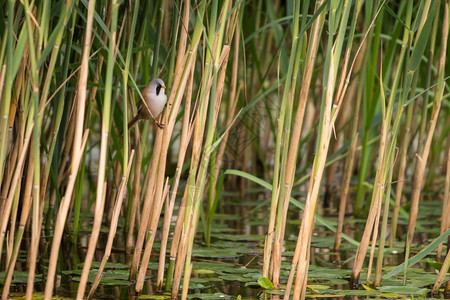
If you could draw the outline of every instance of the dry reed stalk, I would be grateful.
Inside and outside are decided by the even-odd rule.
[[[297,276],[294,288],[293,297],[293,299],[300,299],[302,298],[302,294],[305,294],[306,290],[307,282],[307,276],[301,278]],[[305,259],[301,261],[299,260],[298,259],[297,273],[307,273],[309,266],[310,256],[310,252],[311,250],[309,246],[306,250],[306,254]],[[311,240],[311,236],[309,236],[305,242],[310,245]],[[284,298],[284,299],[288,299],[289,295],[288,293],[287,298],[285,293]],[[300,279],[304,280],[303,282],[299,281]]]
[[[384,119],[382,122],[382,126],[380,136],[380,141],[378,159],[379,166],[377,168],[372,198],[364,232],[356,253],[354,266],[353,266],[350,284],[353,286],[358,286],[359,277],[368,247],[370,242],[370,238],[374,229],[374,225],[377,218],[377,214],[379,203],[382,198],[383,189],[384,185],[382,177],[382,168],[386,152],[388,135],[386,127],[388,122]]]
[[[22,175],[24,165],[25,157],[28,151],[28,147],[30,143],[32,131],[33,131],[33,125],[31,125],[26,135],[23,147],[16,166],[14,173],[13,178],[8,197],[3,208],[3,212],[1,217],[0,240],[0,253],[2,253],[2,248],[10,213],[11,213],[11,209],[15,192],[17,186],[20,181],[19,179]],[[0,256],[0,262],[1,260],[1,254]]]
[[[392,93],[390,96],[388,105],[386,109],[386,100],[384,92],[383,81],[381,77],[380,82],[380,86],[382,105],[383,118],[381,126],[380,140],[378,156],[378,162],[368,217],[366,223],[362,238],[357,250],[350,280],[350,286],[357,286],[361,270],[369,244],[372,231],[375,231],[374,226],[377,213],[377,208],[381,203],[384,191],[386,179],[387,165],[390,160],[391,154],[388,149],[390,147],[389,143],[389,130],[391,123],[393,105],[394,99]],[[402,68],[400,66],[402,65],[405,54],[406,47],[403,46],[400,52],[398,65],[392,85],[392,90],[396,90]],[[366,37],[378,15],[381,10],[378,10],[365,35]],[[403,43],[406,44],[408,40],[408,35],[409,31],[404,30]],[[398,110],[397,114],[401,113],[402,110]]]
[[[306,61],[304,74],[301,85],[299,97],[299,102],[296,113],[292,135],[290,141],[286,166],[286,172],[284,184],[287,190],[285,193],[283,201],[283,220],[285,220],[287,215],[287,210],[292,189],[292,182],[297,154],[306,106],[311,83],[312,74],[314,67],[316,55],[319,43],[319,37],[322,29],[321,22],[324,20],[325,14],[321,13],[312,27],[308,51],[305,61]],[[290,273],[285,295],[290,295],[290,286],[292,283],[293,278]],[[269,230],[273,230],[275,222],[274,217],[270,219]],[[265,248],[268,247],[270,253],[271,239],[269,239],[268,243],[265,243]],[[291,273],[294,275],[293,269],[294,270],[296,263],[293,258]],[[316,3],[316,10],[320,5],[320,3]]]
[[[185,107],[185,115],[183,118],[183,129],[180,144],[180,151],[177,163],[175,182],[172,193],[172,197],[175,197],[178,187],[185,155],[189,144],[188,143],[192,135],[193,125],[190,119],[190,114],[194,75],[193,70],[191,72],[187,89]],[[183,224],[186,206],[186,193],[184,193],[179,207],[178,214],[173,234],[170,252],[170,259],[169,268],[166,280],[166,285],[165,289],[167,290],[171,287],[173,276],[173,268],[177,254],[178,247],[183,228]]]
[[[448,251],[445,259],[442,266],[435,283],[431,291],[432,294],[437,294],[449,269],[450,265],[450,251]],[[446,4],[446,14],[447,12],[447,2]],[[447,286],[448,288],[448,284],[447,282]]]
[[[1,192],[0,205],[0,216],[2,216],[13,174],[14,174],[13,167],[17,163],[17,158],[22,148],[25,123],[22,119],[23,114],[20,113],[16,122],[20,127],[16,142],[12,147],[8,156],[8,163],[3,165],[4,169],[0,170],[0,176],[3,188]],[[15,82],[15,86],[18,96],[21,92],[21,90],[25,69],[28,62],[26,54],[25,55]],[[10,131],[13,126],[18,105],[17,100],[11,100],[8,127]],[[0,75],[0,104],[3,100],[2,98],[3,92],[4,81],[5,79],[6,65],[3,65],[2,72]],[[5,143],[5,150],[9,143]],[[1,245],[0,247],[0,254],[1,252]],[[7,250],[7,257],[9,252]]]
[[[230,89],[229,90],[229,105],[228,109],[227,118],[225,122],[225,128],[229,128],[235,114],[236,107],[237,101],[239,97],[242,85],[241,83],[237,89],[238,68],[239,64],[239,45],[240,37],[237,31],[234,37],[234,46],[233,53],[234,53],[232,65]],[[226,132],[221,143],[217,152],[216,159],[216,163],[214,169],[214,177],[212,185],[216,186],[222,160],[225,150],[230,132]],[[215,199],[216,191],[214,188],[211,199]],[[236,28],[236,31],[240,29]]]
[[[297,274],[294,289],[293,299],[304,298],[305,294],[308,266],[308,255],[310,244],[310,240],[313,228],[314,214],[319,194],[321,181],[326,162],[327,154],[333,127],[333,123],[331,123],[331,112],[333,99],[334,81],[334,59],[333,54],[330,57],[330,66],[326,92],[323,119],[322,130],[320,134],[320,138],[317,149],[318,151],[317,155],[314,160],[314,166],[311,177],[305,205],[304,213],[299,235],[297,240],[308,241],[305,243],[297,244],[296,250],[300,245]]]
[[[76,117],[74,113],[73,115],[69,116],[69,120],[66,132],[66,137],[63,141],[62,147],[62,155],[63,159],[61,160],[59,169],[58,178],[61,182],[66,181],[69,175],[72,174],[70,168],[67,172],[66,167],[67,161],[71,161],[69,158],[73,143],[75,129],[76,123]],[[72,111],[75,110],[76,101],[73,101]]]
[[[209,225],[209,229],[212,221],[210,211],[215,205],[216,188],[221,163],[229,134],[229,130],[233,122],[233,117],[235,113],[236,106],[239,95],[239,91],[236,96],[237,77],[239,53],[239,40],[238,29],[236,26],[235,31],[235,43],[234,48],[235,54],[233,58],[232,74],[229,99],[231,99],[229,104],[227,118],[225,124],[225,128],[227,128],[222,137],[215,159],[215,163],[213,167],[212,181],[210,183],[210,192],[207,208],[208,215],[207,222]],[[223,85],[222,90],[218,90],[216,102],[215,119],[217,123],[220,101],[223,91]],[[228,49],[222,52],[220,65],[222,65],[224,60],[228,60],[229,53],[230,49],[230,45],[225,45],[223,50]],[[225,82],[226,66],[223,66],[220,72],[218,82]],[[210,240],[210,231],[208,234],[206,243],[209,245]]]
[[[141,293],[143,288],[143,283],[144,283],[147,272],[148,265],[154,241],[156,237],[158,221],[159,220],[164,200],[167,198],[168,192],[170,188],[168,184],[168,179],[167,177],[164,187],[163,191],[163,195],[160,201],[154,201],[154,206],[152,210],[152,216],[150,220],[149,226],[149,234],[151,235],[146,244],[142,258],[141,263],[137,277],[135,285],[135,289],[137,293]]]
[[[10,226],[13,228],[11,228],[7,231],[6,242],[6,262],[9,262],[11,258],[12,252],[12,247],[14,239],[15,233],[14,235],[15,230],[15,226]],[[20,195],[20,192],[21,186],[18,186],[15,193],[11,210],[10,217],[10,224],[15,224],[17,212],[18,200],[18,195]],[[6,166],[4,170],[8,171],[8,166]]]
[[[345,134],[343,129],[348,121],[349,116],[345,114],[339,119],[334,132],[334,138],[331,146],[330,153],[336,153],[342,146],[343,142],[345,139]],[[325,196],[326,194],[324,201],[330,206],[330,198],[332,191],[331,191],[336,172],[337,171],[338,163],[332,163],[326,171]],[[336,92],[335,100],[336,98],[335,104],[337,104],[341,101],[343,101],[343,97],[346,92],[347,84],[346,85],[347,76],[346,72],[342,72]],[[342,70],[347,70],[349,62],[351,49],[347,49]],[[352,114],[352,118],[357,114]],[[353,98],[347,97],[351,100]],[[352,107],[349,105],[345,107]],[[336,132],[338,133],[336,136]]]
[[[183,269],[184,265],[189,266],[190,264],[189,248],[192,247],[193,235],[195,234],[196,222],[194,215],[194,207],[193,200],[197,192],[196,190],[195,177],[197,173],[203,141],[204,126],[207,103],[200,110],[195,119],[193,128],[194,132],[191,161],[190,172],[183,200],[182,207],[184,211],[184,225],[182,229],[181,235],[175,268],[172,289],[172,297],[177,297]],[[209,82],[210,74],[207,74],[202,83]],[[182,216],[181,208],[178,217]],[[185,277],[187,270],[185,267]],[[180,228],[183,223],[180,222]]]
[[[364,54],[366,49],[366,43],[363,43],[354,60],[351,68],[354,72],[349,72],[344,82],[342,80],[338,90],[342,92],[338,93],[338,103],[342,101],[344,96],[350,99],[355,99],[356,107],[352,112],[353,117],[352,120],[350,138],[351,142],[349,150],[349,154],[344,165],[344,174],[340,193],[340,197],[338,215],[338,220],[336,228],[334,247],[334,250],[340,250],[342,232],[346,210],[346,206],[347,202],[356,153],[358,137],[358,128],[359,114],[361,102],[361,96],[358,92],[359,81],[357,77],[351,84],[348,92],[346,92],[350,79],[350,75],[353,74],[359,73],[362,66]],[[350,110],[351,105],[347,105],[348,109]]]
[[[190,218],[186,232],[187,232],[186,238],[184,242],[186,243],[185,257],[184,268],[183,289],[182,293],[184,294],[186,289],[188,289],[189,285],[190,277],[190,267],[192,264],[191,260],[192,256],[193,243],[195,238],[195,233],[198,225],[198,221],[199,207],[200,201],[198,201],[192,205],[191,213],[189,214]],[[172,297],[174,293],[174,290],[172,290]]]
[[[32,210],[31,227],[32,225],[31,247],[28,258],[29,266],[27,284],[27,292],[26,299],[31,300],[33,295],[34,287],[34,283],[36,268],[38,251],[39,251],[40,228],[40,224],[42,224],[42,214],[40,213],[39,204],[40,201],[39,196],[39,183],[40,175],[36,181],[36,166],[34,172],[33,189]]]
[[[338,250],[340,249],[343,226],[345,217],[346,209],[346,205],[348,197],[350,184],[351,180],[353,167],[355,159],[356,150],[358,138],[358,133],[352,132],[352,138],[349,153],[348,159],[346,161],[344,169],[345,171],[342,184],[338,214],[338,222],[336,227],[335,240],[333,249]]]
[[[378,246],[378,251],[376,268],[375,273],[375,279],[373,285],[375,287],[381,286],[381,280],[384,254],[386,241],[386,237],[387,227],[389,216],[390,196],[391,190],[391,186],[390,182],[392,181],[393,168],[388,169],[388,181],[385,195],[385,199],[383,213],[383,218],[380,233],[380,238]],[[373,245],[374,249],[376,245]]]
[[[144,240],[148,233],[147,230],[149,219],[151,213],[152,203],[154,199],[152,196],[154,187],[154,178],[156,178],[156,173],[158,166],[158,162],[156,158],[156,154],[159,154],[161,149],[162,138],[161,134],[157,133],[154,145],[152,158],[148,172],[147,176],[147,180],[146,195],[144,199],[144,204],[142,208],[141,217],[138,232],[137,238],[134,251],[133,258],[130,271],[130,280],[135,280],[144,241]],[[135,178],[135,180],[139,180],[139,178]]]
[[[106,199],[115,199],[118,192],[118,189],[120,189],[120,186],[122,171],[121,163],[118,158],[118,160],[116,160],[115,165],[112,172],[113,173],[112,178],[112,179],[108,185],[111,187],[107,192]],[[111,201],[108,201],[105,205],[106,217],[105,215],[106,224],[111,224],[111,220],[115,207]]]
[[[6,201],[13,174],[14,174],[14,167],[22,147],[23,136],[25,128],[25,122],[19,120],[19,127],[20,125],[19,133],[17,137],[18,141],[13,147],[8,158],[8,161],[5,167],[6,172],[3,177],[4,183],[4,189],[2,192],[2,198]],[[16,224],[19,196],[21,192],[21,185],[18,185],[16,189],[11,210],[9,224]],[[11,257],[11,248],[14,242],[15,232],[16,229],[15,226],[10,226],[8,233],[7,247],[6,250],[6,262],[10,261]],[[4,211],[1,208],[0,212]],[[4,202],[0,207],[3,206]],[[32,186],[32,183],[29,184]]]
[[[218,82],[216,90],[215,108],[214,113],[214,118],[213,127],[216,128],[219,111],[221,104],[222,96],[225,83],[225,78],[228,61],[228,59],[230,51],[230,46],[227,44],[225,44],[222,49],[222,51],[220,55],[218,67],[218,73],[219,71],[217,82]]]
[[[82,131],[83,133],[86,102],[87,82],[88,75],[89,69],[89,54],[91,46],[91,41],[93,30],[93,19],[95,10],[95,6],[96,0],[91,0],[93,1],[89,1],[88,11],[86,24],[86,28],[84,36],[83,53],[81,61],[81,66],[80,73],[77,85],[77,98],[76,121],[75,132],[73,140],[72,157],[78,157],[77,151],[81,150]],[[71,168],[72,170],[71,172],[76,176],[74,170],[79,168],[75,164],[75,160],[72,160]]]
[[[108,141],[110,133],[111,95],[112,95],[113,73],[114,63],[119,45],[120,39],[117,35],[117,23],[119,4],[115,0],[110,3],[112,11],[110,30],[109,44],[107,50],[108,61],[107,66],[105,84],[105,92],[104,99],[101,110],[102,117],[100,149],[98,167],[96,195],[93,226],[83,267],[77,292],[77,300],[81,300],[84,296],[89,273],[95,252],[100,231],[103,217],[105,202],[105,198],[107,193],[106,188],[106,164]],[[88,15],[91,7],[89,5]]]
[[[194,69],[192,69],[187,83],[183,119],[182,130],[180,139],[180,143],[174,182],[169,202],[169,224],[167,225],[164,219],[163,234],[164,239],[169,233],[170,225],[170,221],[173,211],[182,170],[189,141],[192,135],[193,126],[190,121],[191,113],[191,102],[193,89],[194,75]],[[186,197],[183,197],[180,207],[171,243],[169,268],[173,267],[173,265],[176,255],[180,234],[181,236],[181,229],[184,212]],[[164,251],[160,250],[160,266],[158,270],[157,283],[157,289],[161,291],[163,283],[165,259],[166,253],[164,244]],[[168,272],[166,282],[169,283],[172,279],[173,273]],[[169,287],[166,284],[166,289]],[[194,65],[195,63],[195,56],[194,58]]]
[[[23,235],[28,218],[31,205],[31,200],[32,184],[34,168],[33,163],[33,152],[30,152],[28,167],[26,177],[26,181],[23,199],[21,215],[19,223],[17,235],[15,235],[16,240],[15,240],[11,258],[7,257],[7,266],[5,274],[5,278],[3,286],[2,299],[7,299],[10,290],[10,286],[12,279],[13,274],[19,252],[19,247],[20,247]],[[15,222],[11,223],[15,225]],[[29,297],[27,293],[27,298]],[[9,244],[12,245],[12,243]]]
[[[401,203],[401,199],[403,194],[403,190],[405,178],[406,165],[407,159],[407,150],[410,139],[410,131],[411,121],[411,120],[406,122],[400,151],[400,158],[396,189],[396,196],[391,222],[391,233],[389,239],[389,247],[394,247],[394,244],[396,236],[398,220],[398,216]],[[413,108],[411,107],[412,108],[408,108],[408,116],[409,114],[409,110]],[[411,113],[412,115],[412,109]]]
[[[450,193],[450,147],[448,150],[447,157],[446,176],[444,192],[443,207],[441,218],[441,222],[440,235],[450,227]],[[438,259],[441,258],[442,253],[442,249],[443,243],[441,243],[438,247],[436,252],[436,256]]]
[[[183,15],[181,19],[180,34],[178,42],[178,46],[177,53],[185,53],[188,37],[189,22],[190,8],[191,8],[189,0],[185,0],[184,2],[183,9]],[[175,66],[181,66],[183,57],[179,55],[178,54]]]
[[[376,208],[375,223],[373,227],[372,238],[371,244],[370,251],[369,261],[367,269],[366,284],[370,286],[370,279],[372,271],[373,260],[378,236],[379,223],[383,198],[383,194],[381,191],[378,195],[377,207]]]
[[[184,276],[183,287],[182,295],[181,299],[183,300],[185,300],[187,299],[188,291],[189,280],[190,278],[193,266],[192,262],[189,266],[188,271],[185,277]]]
[[[191,227],[190,223],[192,222],[192,209],[190,209],[189,218],[187,218],[187,222],[186,226],[182,226],[180,239],[178,247],[177,256],[174,273],[171,294],[172,298],[176,298],[178,296],[179,288],[181,281],[182,273],[186,258],[187,246],[188,242],[189,228]],[[181,220],[181,215],[179,214],[178,218]]]
[[[172,239],[170,253],[169,267],[167,272],[165,290],[167,291],[172,288],[172,284],[174,276],[176,259],[177,257],[180,243],[180,239],[183,233],[184,218],[186,206],[186,193],[185,193],[180,203],[179,208]]]
[[[195,234],[199,219],[199,212],[201,208],[203,186],[204,186],[211,154],[215,147],[213,144],[213,138],[217,122],[218,110],[220,106],[225,79],[224,77],[226,69],[230,47],[227,44],[220,48],[221,42],[216,34],[215,41],[215,47],[212,52],[217,54],[214,58],[214,69],[219,72],[218,77],[214,77],[213,73],[208,70],[203,82],[204,86],[209,86],[209,82],[214,85],[212,91],[217,92],[211,96],[215,99],[210,99],[209,87],[207,89],[206,94],[202,101],[204,107],[200,108],[200,112],[195,127],[194,132],[193,155],[191,168],[188,181],[191,186],[187,190],[188,196],[191,202],[191,213],[188,216],[193,218],[189,228],[184,277],[183,294],[188,287],[190,273],[189,268],[191,265],[192,251]],[[228,2],[226,1],[223,5],[221,14],[223,18],[228,10]],[[225,20],[217,22],[222,25],[220,31],[224,29]],[[206,128],[207,133],[205,142],[203,145],[203,137]],[[210,107],[212,104],[208,101],[214,101],[214,109],[212,112]],[[204,128],[204,123],[208,116],[208,127]],[[206,65],[213,62],[207,59]],[[220,49],[222,50],[218,57]],[[200,152],[201,154],[201,162],[200,159]],[[203,86],[202,91],[204,92]]]
[[[124,198],[128,180],[134,156],[134,150],[132,150],[129,159],[126,172],[122,177],[121,182],[115,203],[111,220],[111,223],[108,235],[107,244],[106,242],[105,252],[95,278],[88,295],[86,299],[92,299],[93,295],[99,284],[101,279],[104,268],[109,258],[113,244],[114,238],[117,230],[118,220],[120,215],[122,204]]]
[[[314,67],[316,55],[319,43],[319,38],[322,28],[320,20],[324,18],[324,14],[321,15],[314,24],[311,30],[310,40],[307,55],[305,61],[304,73],[301,85],[299,97],[299,101],[294,122],[294,126],[290,140],[286,165],[286,169],[284,187],[286,190],[283,201],[283,224],[280,228],[284,228],[292,187],[293,176],[295,168],[299,142],[302,129],[304,115],[310,87],[311,83],[312,73]],[[273,281],[278,284],[279,278],[279,264],[281,257],[281,244],[284,239],[284,229],[276,236],[277,242],[275,252],[271,256],[272,240],[272,236],[271,232],[274,232],[276,212],[276,203],[271,208],[271,214],[268,227],[269,237],[264,248],[268,248],[267,252],[274,260],[271,265],[276,264],[273,269]],[[269,262],[264,260],[263,271],[263,275],[268,273]],[[316,8],[321,5],[317,2]]]
[[[175,75],[174,86],[174,90],[175,92],[171,93],[168,105],[171,108],[169,112],[165,114],[164,119],[164,123],[168,125],[164,128],[164,135],[160,134],[157,135],[157,142],[160,137],[160,148],[154,151],[152,159],[152,167],[153,169],[153,164],[158,165],[158,169],[155,168],[155,173],[158,172],[156,176],[157,181],[154,194],[155,199],[161,199],[161,186],[161,181],[164,177],[165,167],[167,156],[167,151],[175,123],[175,119],[181,103],[181,99],[183,95],[182,91],[184,90],[188,76],[184,76],[192,71],[190,68],[194,66],[192,57],[187,61],[189,55],[185,54],[181,65],[186,64],[183,68],[178,68]],[[169,114],[170,112],[170,121],[169,118]],[[197,40],[197,43],[196,48],[198,44]],[[147,192],[146,196],[148,196]]]
[[[57,261],[62,237],[72,196],[75,183],[78,171],[79,166],[83,155],[84,148],[85,148],[89,131],[87,129],[84,134],[82,142],[81,147],[74,158],[76,168],[71,170],[71,172],[64,196],[61,201],[56,221],[51,250],[46,283],[45,289],[44,300],[50,300],[52,297]]]
[[[87,282],[88,277],[97,243],[97,242],[101,227],[102,218],[94,216],[93,229],[89,241],[88,248],[82,272],[80,277],[80,281],[77,292],[76,300],[80,300],[84,298],[84,293],[86,288]],[[97,196],[98,203],[96,203],[95,214],[96,215],[102,214],[104,209],[105,201],[107,186],[107,181],[105,180],[102,187],[99,191],[103,193],[99,199]]]
[[[425,173],[426,165],[430,151],[438,116],[440,111],[444,87],[444,79],[446,55],[448,35],[448,2],[445,5],[444,15],[442,25],[442,41],[443,49],[439,60],[438,75],[439,80],[437,86],[433,106],[432,115],[429,124],[428,134],[424,146],[423,151],[419,154],[417,154],[417,161],[415,171],[411,199],[410,218],[409,218],[407,235],[408,235],[407,243],[411,244],[413,240],[417,216],[421,190],[423,183],[423,178]]]
[[[134,178],[132,188],[131,203],[128,205],[131,205],[129,220],[127,237],[126,240],[125,252],[129,254],[131,253],[133,244],[135,224],[140,193],[140,179],[142,159],[140,138],[141,139],[139,130],[138,126],[135,126],[135,138],[136,142],[135,149],[135,154],[136,158],[135,161]]]
[[[137,266],[139,261],[143,243],[143,239],[148,225],[148,218],[151,205],[150,200],[160,201],[162,194],[162,185],[164,178],[165,167],[167,156],[167,151],[170,141],[175,123],[176,118],[181,102],[188,77],[187,74],[191,73],[191,68],[194,68],[193,59],[194,55],[189,54],[196,52],[200,38],[200,35],[197,40],[192,43],[193,50],[188,52],[184,55],[180,65],[176,70],[175,75],[173,90],[169,97],[168,104],[169,111],[164,114],[163,124],[166,124],[164,131],[158,131],[155,142],[155,146],[152,158],[150,170],[147,190],[142,214],[143,218],[138,233],[138,238],[135,249],[132,266],[130,273],[130,279],[136,278]],[[146,270],[147,266],[140,266]],[[156,178],[156,183],[154,178]]]
[[[162,231],[161,244],[159,256],[158,272],[157,276],[156,287],[158,291],[162,291],[164,277],[165,261],[167,245],[168,242],[171,223],[175,201],[175,197],[167,197],[165,204],[164,217]]]
[[[155,189],[162,184],[156,182],[158,179],[158,169],[165,170],[165,156],[168,151],[162,151],[163,135],[171,136],[174,124],[167,124],[166,117],[163,122],[167,126],[162,130],[158,130],[156,136],[153,149],[153,153],[150,164],[147,176],[147,188],[141,214],[141,221],[139,226],[137,238],[134,251],[133,258],[130,270],[130,280],[135,280],[139,266],[139,263],[144,242],[144,240],[147,234],[149,224],[149,220],[152,210],[154,200],[159,201],[161,196],[157,197],[159,193]],[[173,109],[172,104],[175,98],[175,94],[173,91],[169,97],[167,106],[169,110]],[[176,80],[172,89],[175,90],[178,83]],[[164,156],[164,161],[160,162],[160,155]],[[164,181],[164,174],[159,174]],[[167,116],[169,112],[166,111],[163,115]],[[180,71],[177,72],[179,78],[181,76]]]

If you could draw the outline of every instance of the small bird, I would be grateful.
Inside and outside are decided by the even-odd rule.
[[[156,120],[163,110],[167,102],[167,96],[165,95],[165,91],[166,87],[164,82],[161,78],[156,78],[151,81],[142,91],[142,95],[145,101],[145,104],[142,100],[138,107],[138,111],[136,116],[132,118],[128,125],[128,130],[134,126],[139,120],[144,119],[153,119],[155,123],[159,128],[163,128],[164,124],[161,123]]]

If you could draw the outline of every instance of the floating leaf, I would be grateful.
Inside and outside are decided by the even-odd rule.
[[[225,274],[218,277],[222,279],[223,280],[231,281],[248,282],[253,281],[253,279],[251,278],[245,278],[241,275],[237,274]]]
[[[28,272],[22,271],[15,271],[13,275],[12,282],[10,283],[14,285],[19,284],[26,284],[28,280]],[[36,274],[35,277],[35,282],[39,282],[42,281],[42,274]],[[5,280],[5,272],[3,271],[4,272],[0,272],[0,282]]]
[[[415,286],[409,285],[405,285],[407,286],[383,286],[377,289],[380,291],[384,293],[394,293],[398,294],[415,295],[422,295],[430,291],[430,289],[422,288]]]
[[[430,258],[428,258],[425,260],[427,264],[428,265],[434,268],[435,269],[440,271],[442,267],[443,263],[438,262]],[[448,273],[448,270],[447,271]]]
[[[439,244],[445,240],[450,234],[450,229],[446,229],[448,230],[443,233],[431,243],[427,246],[420,252],[410,259],[408,261],[408,267],[410,267],[432,252],[435,248],[437,248]],[[383,279],[387,279],[403,271],[405,263],[402,263],[389,272],[389,273],[382,276]]]
[[[394,293],[384,293],[379,296],[381,296],[387,298],[405,298],[408,296]]]
[[[381,293],[377,291],[361,290],[335,290],[334,293],[344,296],[376,296],[381,294]]]
[[[238,241],[245,242],[245,241],[249,242],[262,241],[264,240],[264,236],[258,235],[241,235],[223,234],[218,234],[214,236],[214,238],[226,240],[231,241]]]
[[[252,281],[250,282],[245,283],[245,287],[255,288],[256,289],[260,288],[260,284],[259,286],[258,282]]]
[[[197,277],[192,277],[190,280],[190,282],[201,283],[208,283],[217,282],[221,282],[224,281],[220,278],[212,277],[205,277],[201,278]]]
[[[362,286],[365,290],[372,291],[376,291],[376,290],[372,288],[365,284],[362,284]]]
[[[277,289],[273,289],[271,290],[265,290],[265,293],[272,295],[284,295],[285,293],[285,291],[283,290]],[[281,297],[277,297],[280,299],[281,299]]]
[[[265,289],[271,290],[275,287],[274,286],[270,279],[269,279],[265,277],[260,277],[257,281],[260,286]]]
[[[196,269],[192,270],[193,275],[194,274],[199,274],[197,275],[204,274],[215,274],[215,271],[207,269]]]
[[[330,286],[326,285],[318,284],[308,284],[307,287],[308,288],[316,290],[326,290],[330,289]]]
[[[217,258],[228,259],[235,258],[239,257],[239,256],[236,252],[229,250],[213,248],[197,248],[193,250],[193,256],[195,257],[210,258]]]

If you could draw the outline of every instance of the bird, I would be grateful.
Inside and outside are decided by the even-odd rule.
[[[156,125],[160,128],[164,128],[164,124],[163,124],[156,120],[163,110],[166,105],[167,101],[167,97],[165,93],[166,86],[163,80],[159,78],[155,78],[149,82],[149,83],[142,91],[143,101],[141,98],[141,102],[138,107],[138,111],[136,115],[132,118],[128,124],[128,130],[130,130],[136,123],[142,119],[153,119]]]

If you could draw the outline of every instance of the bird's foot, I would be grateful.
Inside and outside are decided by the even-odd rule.
[[[164,124],[161,123],[156,120],[154,121],[157,126],[162,129],[164,128]]]

